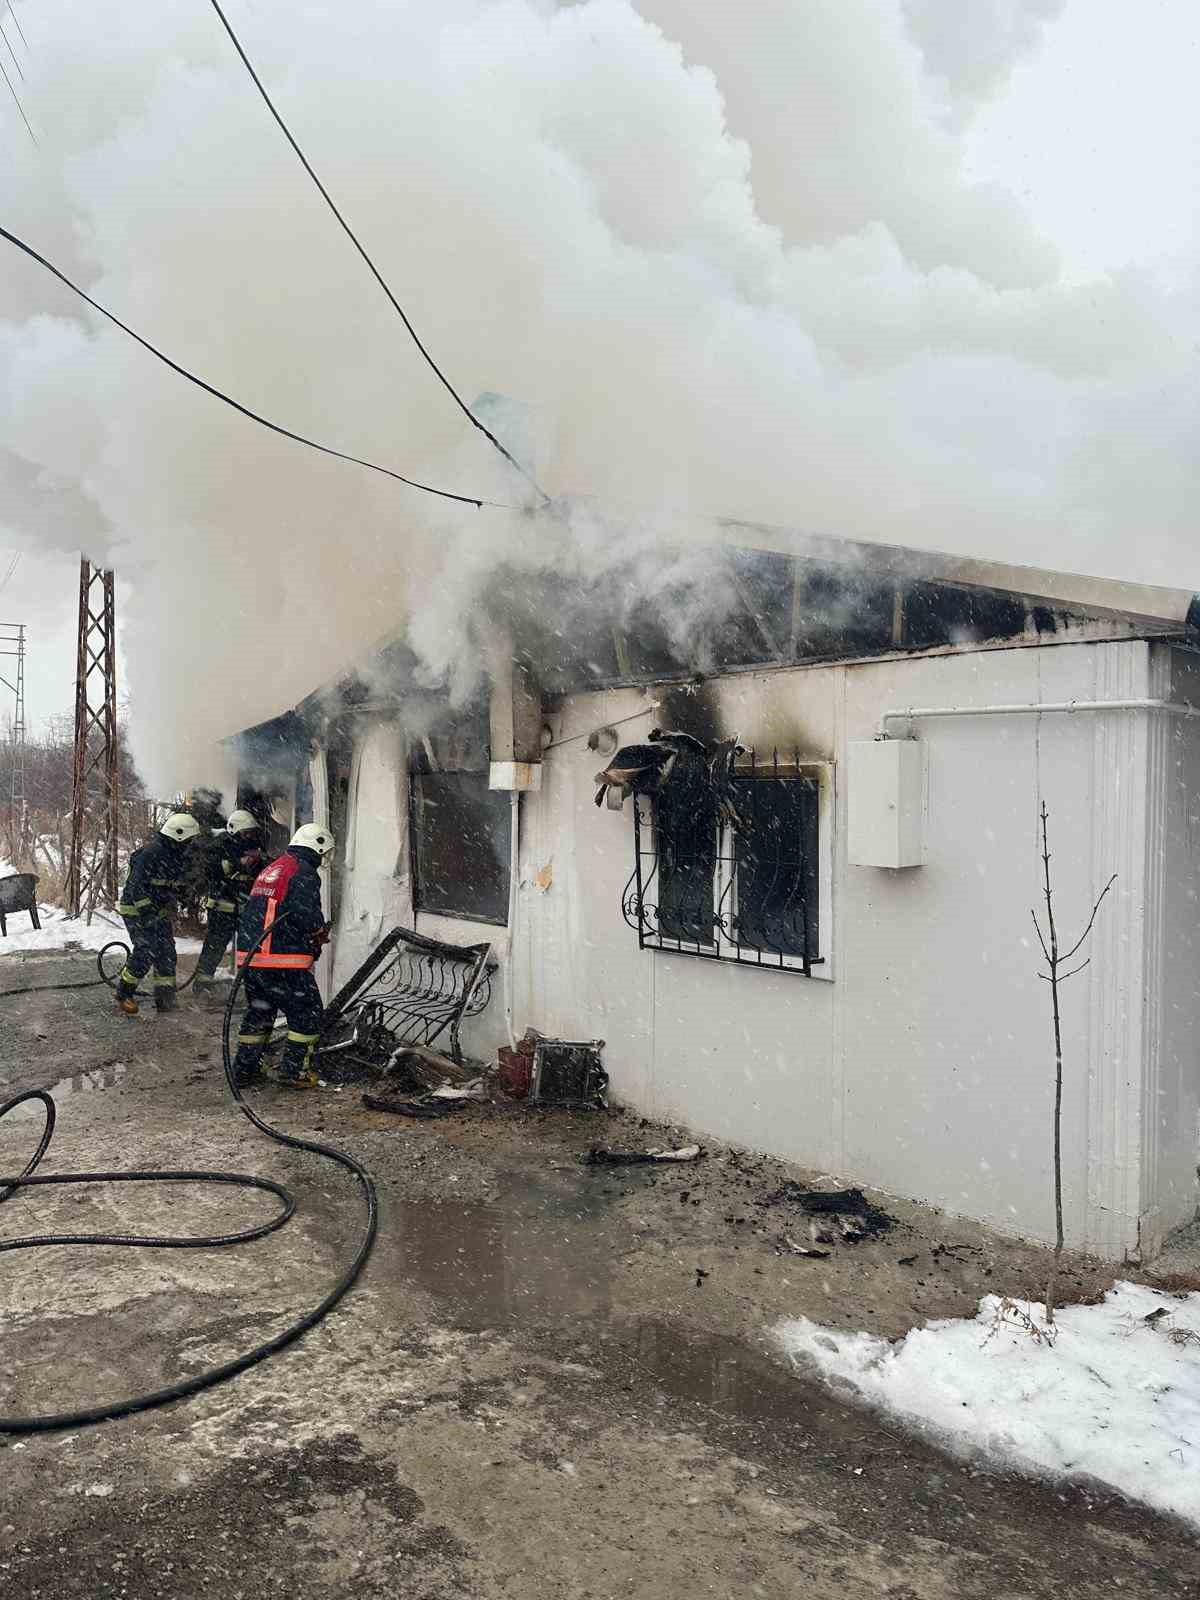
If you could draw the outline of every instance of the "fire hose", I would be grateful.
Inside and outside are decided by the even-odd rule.
[[[106,943],[97,953],[96,962],[98,977],[89,979],[56,984],[34,984],[0,990],[0,998],[14,995],[80,989],[106,985],[111,989],[115,989],[120,970],[106,971],[104,958],[114,949],[122,952],[122,966],[131,952],[130,944],[118,939]],[[176,993],[181,992],[191,986],[196,976],[198,966],[183,982],[176,985]]]
[[[122,940],[114,940],[103,946],[97,953],[97,962],[98,980],[92,980],[102,982],[111,989],[115,989],[120,972],[109,973],[105,970],[104,959],[107,953],[113,950],[123,951],[123,962],[131,952],[130,946]],[[198,964],[185,980],[176,984],[176,992],[180,993],[192,985],[199,969]]]
[[[26,1417],[0,1416],[0,1434],[26,1434],[80,1427],[143,1412],[199,1393],[232,1378],[291,1345],[320,1322],[355,1284],[372,1250],[378,1226],[378,1202],[373,1178],[355,1158],[333,1147],[285,1133],[258,1116],[246,1102],[234,1075],[230,1046],[231,1018],[249,961],[269,929],[249,948],[232,984],[222,1020],[222,1057],[227,1086],[239,1111],[259,1131],[280,1145],[324,1157],[351,1173],[361,1186],[365,1209],[362,1237],[353,1258],[320,1303],[278,1334],[241,1355],[207,1371],[151,1392],[79,1410]],[[147,1236],[124,1234],[35,1235],[0,1240],[0,1252],[60,1245],[101,1245],[178,1249],[206,1249],[246,1243],[281,1229],[294,1214],[297,1203],[285,1187],[271,1179],[224,1171],[164,1171],[142,1170],[43,1175],[36,1172],[51,1143],[57,1115],[53,1097],[44,1090],[28,1090],[0,1104],[0,1119],[26,1101],[41,1102],[46,1120],[38,1147],[18,1178],[0,1177],[0,1205],[26,1188],[42,1185],[137,1182],[210,1183],[256,1189],[274,1194],[283,1203],[279,1212],[265,1223],[234,1233],[209,1236]],[[277,931],[286,914],[274,924]]]

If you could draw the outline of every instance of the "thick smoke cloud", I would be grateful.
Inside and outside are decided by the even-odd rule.
[[[466,619],[499,565],[601,571],[701,516],[720,514],[1200,587],[1193,337],[1200,294],[1192,272],[1070,283],[1011,195],[962,180],[957,129],[1061,8],[1047,0],[811,0],[803,6],[698,4],[696,0],[339,0],[231,0],[231,15],[294,128],[445,367],[468,398],[492,392],[521,402],[546,488],[590,505],[566,522],[527,514],[521,483],[461,420],[313,192],[204,6],[175,0],[40,0],[20,13],[31,45],[24,90],[40,148],[6,128],[5,218],[184,363],[286,425],[447,487],[512,503],[514,512],[457,510],[267,435],[186,386],[14,256],[5,258],[0,316],[0,523],[8,537],[114,560],[133,590],[124,618],[138,753],[156,788],[201,779],[211,740],[292,702],[380,637],[406,626],[430,673],[469,676]]]
[[[1067,0],[901,0],[906,29],[921,52],[927,74],[943,83],[956,122],[964,121],[978,101],[990,97],[1005,83],[1016,64],[1036,51],[1046,25],[1062,14]]]

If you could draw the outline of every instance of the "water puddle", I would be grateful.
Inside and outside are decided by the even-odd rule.
[[[128,1070],[125,1064],[117,1062],[85,1071],[63,1079],[45,1088],[61,1111],[64,1100],[113,1088],[122,1081]],[[23,1103],[7,1114],[5,1122],[26,1118],[44,1119],[45,1111],[40,1101],[32,1100]],[[0,1093],[0,1100],[8,1098],[8,1092]]]
[[[590,1338],[654,1383],[665,1397],[698,1403],[737,1421],[794,1429],[809,1438],[816,1424],[835,1438],[850,1439],[863,1433],[863,1417],[771,1356],[739,1339],[616,1312],[610,1287],[611,1242],[597,1218],[513,1203],[500,1206],[443,1201],[400,1201],[388,1207],[369,1269],[369,1281],[377,1293],[402,1296],[414,1286],[437,1298],[446,1324],[471,1332],[541,1323],[584,1322]]]
[[[601,1254],[589,1249],[589,1226],[575,1217],[550,1217],[536,1213],[508,1213],[487,1205],[432,1201],[395,1203],[372,1258],[371,1276],[378,1289],[386,1278],[399,1287],[415,1285],[445,1302],[451,1324],[470,1331],[556,1317],[607,1316],[609,1304],[608,1267]]]
[[[696,1402],[742,1421],[769,1421],[774,1425],[794,1421],[811,1430],[816,1410],[842,1420],[846,1409],[817,1395],[807,1383],[763,1353],[737,1339],[646,1320],[611,1332],[621,1353],[673,1398]]]

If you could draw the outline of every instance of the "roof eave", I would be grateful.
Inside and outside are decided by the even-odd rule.
[[[861,565],[873,573],[1008,592],[1045,603],[1100,615],[1193,628],[1200,628],[1200,597],[1195,592],[954,555],[894,545],[844,539],[734,519],[716,519],[712,539],[713,543],[742,545],[845,566]]]

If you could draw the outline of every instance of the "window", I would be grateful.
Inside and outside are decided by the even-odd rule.
[[[715,945],[717,895],[715,877],[718,855],[718,815],[715,797],[707,797],[698,807],[689,795],[686,800],[672,796],[668,790],[656,798],[653,807],[653,836],[658,848],[656,895],[659,927],[663,937],[680,944]]]
[[[487,770],[415,773],[411,780],[414,883],[414,907],[419,911],[442,914],[506,926],[508,913],[511,833],[510,794],[489,789]]]
[[[822,948],[828,901],[828,825],[823,820],[828,798],[828,769],[774,758],[766,764],[751,760],[737,767],[728,798],[713,792],[698,805],[691,794],[685,803],[668,789],[656,797],[638,799],[635,811],[635,870],[626,891],[625,918],[638,930],[641,947],[740,963],[808,973],[827,959]]]

